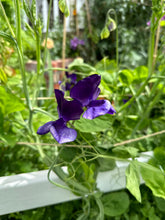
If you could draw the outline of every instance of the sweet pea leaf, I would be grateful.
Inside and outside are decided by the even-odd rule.
[[[0,81],[3,81],[1,82],[6,83],[7,81],[7,77],[3,69],[1,67],[0,70]]]
[[[80,72],[85,73],[95,72],[96,70],[95,68],[88,64],[84,63],[82,59],[75,59],[69,66],[69,70],[72,70]]]
[[[132,161],[128,167],[127,166],[126,173],[126,186],[127,188],[138,201],[141,202],[141,195],[139,187],[140,183],[140,179],[138,170],[138,166],[136,166]]]
[[[8,135],[2,134],[4,135],[0,135],[0,140],[1,140],[9,146],[13,147],[16,143],[18,141],[18,137],[16,135],[10,134],[6,134]]]
[[[162,212],[165,212],[165,199],[157,197],[155,197],[156,205],[158,209]]]
[[[11,93],[7,92],[6,92],[5,88],[1,87],[0,88],[0,106],[1,110],[4,115],[7,114],[9,114],[17,111],[21,111],[25,109],[25,106],[21,100]]]
[[[125,192],[115,192],[103,196],[102,200],[104,207],[104,211],[105,215],[113,217],[118,216],[126,212],[126,211],[129,207],[129,197],[127,193]]]
[[[127,147],[120,146],[116,147],[112,149],[113,153],[116,153],[114,154],[120,157],[128,158],[129,157],[134,157],[132,158],[136,157],[139,150],[137,148],[131,147]]]
[[[119,76],[119,78],[120,82],[124,85],[122,86],[126,86],[130,85],[133,80],[133,75],[131,70],[129,70],[125,69],[125,70],[120,71]]]
[[[152,191],[155,196],[160,197],[164,199],[165,199],[165,172],[161,171],[161,170],[150,165],[145,163],[139,163],[140,167],[140,172],[145,183]]]
[[[139,80],[137,81],[141,80],[139,81],[146,79],[148,76],[148,68],[145,66],[141,66],[137,67],[137,68],[133,70],[133,80],[135,81]]]
[[[111,159],[107,158],[109,159],[105,158],[98,158],[97,160],[99,164],[99,171],[103,172],[106,171],[112,170],[116,167],[116,163],[115,160]]]
[[[96,132],[103,131],[107,129],[111,126],[111,122],[110,121],[112,116],[108,115],[103,115],[105,116],[101,116],[92,120],[86,119],[85,120],[82,116],[80,119],[81,120],[77,120],[74,125],[76,129],[80,130],[82,132]]]

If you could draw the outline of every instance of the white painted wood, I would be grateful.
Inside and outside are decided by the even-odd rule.
[[[0,215],[36,208],[59,203],[73,200],[80,198],[73,194],[69,191],[62,188],[56,186],[52,184],[48,181],[47,176],[48,170],[43,170],[45,171],[41,171],[3,177],[0,177]],[[97,187],[103,192],[108,192],[125,188],[126,183],[125,178],[125,170],[129,163],[117,162],[117,166],[114,170],[105,172],[99,172],[97,179]],[[51,179],[57,183],[62,184],[64,183],[53,173],[51,175]],[[149,157],[143,156],[139,160],[143,162],[147,161]],[[153,152],[148,152],[147,155],[151,156]]]
[[[58,4],[58,0],[54,0],[53,3],[53,11],[54,21],[56,25],[59,21],[59,11]]]
[[[48,12],[48,4],[47,0],[42,0],[42,7],[43,21],[43,32],[46,32],[47,26]]]

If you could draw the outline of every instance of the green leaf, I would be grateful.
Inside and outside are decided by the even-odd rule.
[[[139,150],[136,148],[132,147],[128,147],[118,146],[120,147],[116,147],[112,149],[113,153],[115,153],[116,156],[117,154],[117,156],[126,158],[131,157],[135,158],[137,155]]]
[[[3,69],[1,67],[0,69],[0,80],[4,83],[8,82],[7,81],[7,77]]]
[[[8,92],[7,94],[6,90],[2,87],[0,87],[0,106],[1,110],[4,115],[7,114],[9,114],[17,111],[21,111],[25,109],[25,106],[21,100],[11,93]]]
[[[8,135],[2,134],[4,135],[0,135],[0,139],[7,144],[7,145],[12,147],[15,146],[16,142],[18,141],[18,137],[16,135],[10,134],[6,134]]]
[[[97,132],[107,130],[109,127],[110,129],[111,123],[110,121],[112,117],[111,115],[103,115],[105,116],[101,116],[92,120],[86,119],[85,120],[82,116],[80,119],[81,120],[77,120],[74,125],[76,129],[80,130],[82,132]]]
[[[129,207],[129,197],[127,193],[125,192],[113,192],[115,193],[110,193],[106,195],[103,196],[102,200],[104,207],[104,211],[105,215],[113,217],[118,216],[126,212]]]
[[[69,9],[67,5],[66,0],[59,0],[59,7],[62,13],[64,13],[64,14],[67,18],[69,15]]]
[[[144,163],[139,163],[140,167],[140,171],[143,179],[144,179],[145,183],[152,191],[155,196],[160,197],[165,199],[165,173],[159,169],[152,166],[148,164]]]
[[[98,159],[99,167],[99,171],[104,172],[104,171],[108,171],[114,169],[116,167],[116,163],[115,160],[111,159],[103,158],[98,158],[97,161]]]
[[[104,39],[109,37],[110,35],[110,33],[106,25],[101,32],[100,36],[101,34],[101,39]]]
[[[105,56],[102,60],[97,63],[95,67],[96,69],[96,71],[103,72],[108,72],[112,74],[116,69],[117,68],[116,61],[114,60],[110,60],[106,57]]]
[[[127,188],[138,201],[141,202],[141,195],[139,187],[140,183],[140,179],[139,175],[138,166],[136,166],[132,161],[127,168],[126,171],[126,186]]]
[[[165,212],[165,199],[157,197],[155,197],[156,205],[158,209],[162,212]]]
[[[95,68],[90,65],[83,62],[83,59],[75,59],[69,66],[69,70],[72,70],[80,72],[85,73],[95,72],[96,70]]]
[[[120,82],[124,85],[122,86],[127,86],[131,84],[133,80],[133,75],[131,70],[128,70],[126,69],[119,72],[119,78]]]
[[[148,77],[148,68],[145,66],[141,66],[137,67],[137,68],[133,70],[133,80],[135,81],[140,80],[140,82]]]

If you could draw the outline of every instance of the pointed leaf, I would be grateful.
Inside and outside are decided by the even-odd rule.
[[[132,161],[128,167],[127,166],[126,173],[126,186],[127,188],[138,201],[141,202],[141,195],[139,187],[140,183],[139,172],[138,173],[138,168]]]
[[[143,179],[144,179],[145,183],[152,191],[155,196],[160,197],[165,199],[165,175],[164,171],[161,171],[161,170],[150,165],[145,163],[139,163],[140,167],[140,171]]]

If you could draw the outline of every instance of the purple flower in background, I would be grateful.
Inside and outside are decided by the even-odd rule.
[[[81,40],[76,37],[75,37],[71,40],[70,41],[70,45],[71,49],[76,50],[79,44],[80,45],[84,45],[85,44],[84,40]]]
[[[150,26],[151,25],[151,21],[148,21],[147,24],[147,26]]]
[[[147,24],[147,26],[150,26],[151,25],[151,21],[148,21]],[[165,14],[161,19],[161,21],[165,20]],[[156,21],[156,18],[155,19]]]
[[[58,106],[57,108],[59,116],[59,119],[55,121],[52,121],[48,122],[42,126],[38,128],[37,134],[42,135],[47,133],[50,132],[57,142],[61,144],[64,143],[70,142],[75,140],[77,136],[77,134],[76,130],[67,127],[66,125],[69,120],[75,120],[79,119],[83,111],[81,103],[76,100],[68,101],[64,99],[64,94],[62,91],[55,89],[55,94],[57,101]]]
[[[93,119],[101,115],[107,114],[113,114],[116,112],[114,108],[112,107],[111,103],[107,100],[96,100],[100,93],[100,89],[98,87],[100,83],[101,79],[101,76],[94,74],[81,80],[72,88],[70,92],[70,96],[75,100],[78,100],[82,105],[82,106],[87,108],[83,115],[84,118],[89,119]]]
[[[165,20],[165,14],[161,19],[161,20]]]

